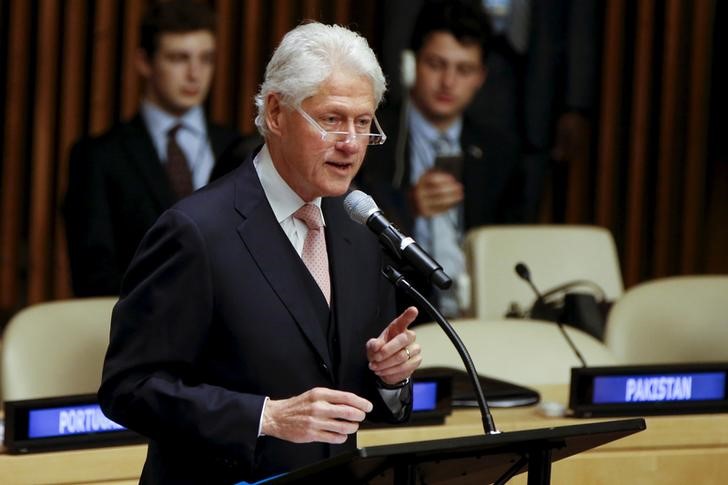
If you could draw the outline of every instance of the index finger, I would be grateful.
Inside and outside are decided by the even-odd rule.
[[[406,331],[408,327],[416,318],[418,314],[418,308],[411,306],[406,309],[386,327],[381,336],[386,342]]]

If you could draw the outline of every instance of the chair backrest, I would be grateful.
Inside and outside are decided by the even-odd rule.
[[[2,396],[5,401],[10,401],[79,394],[96,393],[101,381],[101,371],[109,337],[111,313],[117,297],[103,297],[66,300],[33,305],[17,313],[7,325],[3,333],[3,348],[0,362],[2,383]]]
[[[534,294],[526,283],[518,277],[513,269],[518,262],[524,262],[531,269],[531,277],[538,289],[543,293],[559,285],[578,280],[588,280],[600,286],[609,300],[617,299],[624,291],[617,252],[611,233],[606,229],[594,226],[558,225],[520,225],[508,226],[481,227],[474,229],[467,235],[465,247],[472,284],[472,316],[481,319],[498,319],[503,317],[514,302],[524,311],[530,308],[535,299]]]
[[[508,319],[485,321],[474,319],[461,319],[450,322],[467,348],[479,374],[524,385],[566,384],[570,382],[570,369],[581,365],[555,323],[534,320]],[[436,323],[428,323],[414,327],[418,342],[422,347],[423,367],[437,367],[442,366],[464,369],[464,364],[447,336]],[[588,365],[615,365],[617,360],[602,343],[579,329],[566,326],[566,330]]]
[[[728,361],[728,275],[716,276],[685,276],[665,278],[647,282],[629,289],[614,305],[610,311],[605,332],[605,343],[615,355],[625,362],[638,364],[684,362]]]

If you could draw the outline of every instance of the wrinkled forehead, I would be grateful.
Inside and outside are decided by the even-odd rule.
[[[376,107],[376,99],[372,80],[366,75],[350,70],[334,69],[330,75],[321,82],[314,94],[304,99],[303,102],[309,104],[312,102],[335,102],[349,104],[366,105],[372,112]]]

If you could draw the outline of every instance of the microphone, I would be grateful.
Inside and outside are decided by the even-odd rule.
[[[573,352],[581,363],[583,367],[588,367],[583,357],[564,328],[560,318],[556,311],[546,303],[542,294],[536,287],[531,278],[529,267],[524,263],[520,262],[515,265],[515,271],[520,278],[527,282],[535,294],[537,298],[532,307],[529,316],[533,318],[554,321],[563,335]]]
[[[540,292],[532,281],[529,268],[524,263],[520,262],[515,265],[515,270],[518,276],[528,284],[537,297],[529,313],[530,317],[537,319],[556,321],[558,320],[558,315],[555,309],[547,304],[542,293]]]
[[[351,219],[370,228],[378,237],[381,243],[391,250],[397,257],[404,260],[410,264],[433,284],[442,289],[447,289],[452,285],[452,281],[439,264],[410,237],[405,236],[391,223],[386,219],[379,208],[370,196],[359,190],[354,190],[345,197],[344,206]]]

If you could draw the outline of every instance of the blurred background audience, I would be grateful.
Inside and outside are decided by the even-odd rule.
[[[525,191],[542,204],[531,203],[530,220],[592,224],[608,228],[617,243],[626,288],[653,278],[673,275],[728,272],[728,236],[722,226],[728,215],[728,167],[718,119],[719,107],[725,105],[724,77],[716,62],[725,56],[725,34],[714,27],[726,19],[726,4],[714,0],[662,2],[520,1],[476,3],[490,11],[497,40],[491,46],[485,85],[475,96],[471,109],[514,131],[526,154],[568,160],[560,165],[548,162],[530,174],[530,186],[548,188]],[[70,149],[78,139],[96,138],[124,119],[146,123],[140,103],[151,101],[145,72],[138,70],[139,26],[150,0],[35,2],[11,0],[0,5],[0,145],[2,153],[0,204],[0,321],[31,303],[73,297],[64,221],[60,209],[70,183],[69,206],[91,203],[93,196],[79,196],[69,175]],[[400,50],[407,45],[416,13],[413,1],[346,2],[331,0],[287,0],[201,1],[215,10],[215,65],[210,94],[200,108],[211,143],[203,151],[217,153],[210,124],[234,125],[243,135],[253,135],[253,97],[272,48],[286,31],[306,17],[353,26],[367,37],[389,67],[392,106],[408,91],[399,85]],[[150,131],[145,134],[148,159],[155,159],[157,175],[164,175],[167,146]],[[114,192],[110,200],[124,207],[125,224],[143,224],[143,205]],[[104,164],[112,164],[115,150],[100,148],[99,140],[81,143],[74,153],[85,158],[93,151],[105,150]],[[83,266],[101,266],[101,259],[71,244],[71,254],[81,254]],[[510,27],[516,11],[527,11],[528,21]],[[509,75],[518,81],[506,81],[501,95],[486,95]],[[570,80],[572,75],[586,82],[579,86]],[[197,185],[210,177],[194,175]],[[479,108],[480,101],[492,103],[490,108]],[[120,178],[111,185],[128,187]],[[123,268],[123,257],[113,263]]]

